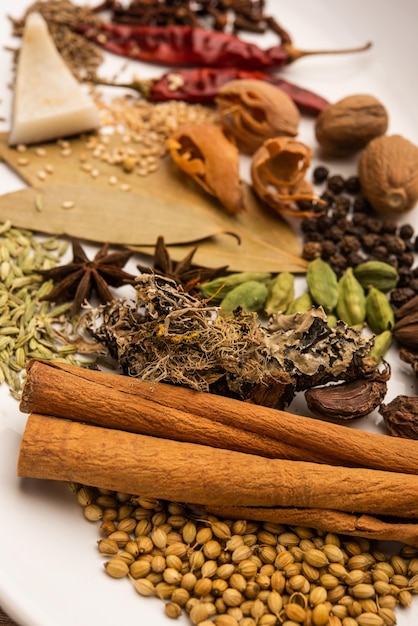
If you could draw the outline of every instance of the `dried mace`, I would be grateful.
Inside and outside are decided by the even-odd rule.
[[[46,270],[36,270],[47,280],[52,279],[55,285],[51,292],[41,299],[53,302],[63,302],[74,301],[70,310],[70,315],[76,314],[81,308],[84,301],[89,299],[93,291],[96,293],[101,303],[105,303],[115,299],[109,286],[119,287],[125,284],[133,284],[135,277],[122,269],[134,253],[129,251],[108,252],[109,244],[105,243],[99,250],[92,261],[90,260],[77,239],[72,240],[73,259],[71,263]]]

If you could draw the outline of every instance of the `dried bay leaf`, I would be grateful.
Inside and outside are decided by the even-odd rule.
[[[194,247],[193,242],[200,241],[193,263],[206,266],[227,265],[230,271],[260,271],[304,273],[308,264],[301,257],[301,242],[290,226],[283,220],[261,204],[247,184],[245,188],[248,210],[237,216],[230,216],[216,199],[205,193],[168,158],[162,159],[158,172],[144,176],[125,172],[121,167],[101,160],[87,145],[87,136],[69,140],[71,152],[62,150],[60,143],[48,143],[41,146],[28,147],[24,154],[7,146],[7,134],[0,134],[0,157],[21,176],[23,180],[37,190],[30,189],[0,197],[0,220],[10,219],[16,226],[53,234],[67,234],[98,242],[106,241],[128,245],[143,253],[152,255],[157,237],[163,235],[173,260],[179,261]],[[132,191],[122,191],[109,185],[109,179],[116,176],[119,184],[128,184]],[[81,167],[86,161],[98,170],[99,174],[95,179]],[[54,172],[41,181],[38,175],[46,164],[51,164]],[[122,141],[120,136],[109,136],[109,152]],[[64,201],[74,201],[74,208],[65,210],[60,207]],[[232,232],[237,238],[225,235]],[[24,166],[21,158],[28,159]]]
[[[202,219],[202,216],[190,209],[186,217],[178,207],[176,197],[172,201],[172,215],[178,214],[168,228],[165,202],[159,198],[135,192],[125,192],[115,189],[82,185],[57,185],[36,189],[32,187],[0,196],[0,221],[11,220],[15,226],[57,235],[63,235],[90,240],[99,243],[107,241],[116,244],[131,245],[154,245],[158,236],[163,233],[168,243],[186,243],[199,241],[220,233],[222,229],[214,222]],[[66,202],[75,204],[72,208],[62,208]]]

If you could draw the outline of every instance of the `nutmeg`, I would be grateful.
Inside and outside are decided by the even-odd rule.
[[[237,79],[229,82],[219,89],[216,99],[216,103],[223,125],[234,137],[239,150],[247,154],[251,154],[261,146],[265,140],[279,136],[288,136],[293,137],[297,135],[300,118],[299,110],[289,96],[279,87],[257,79]]]
[[[359,177],[363,193],[375,211],[383,215],[392,216],[400,215],[409,211],[414,207],[418,199],[418,147],[414,144],[400,135],[378,137],[372,140],[362,152],[359,162]]]
[[[388,127],[388,114],[383,104],[373,96],[360,94],[346,97],[335,103],[330,105],[320,113],[316,120],[315,127],[316,139],[324,151],[332,155],[345,155],[354,153],[364,148],[370,140],[385,133]]]

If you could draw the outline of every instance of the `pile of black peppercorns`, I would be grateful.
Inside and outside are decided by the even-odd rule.
[[[418,250],[418,238],[414,233],[414,228],[409,224],[398,225],[395,220],[378,216],[361,192],[360,182],[357,176],[344,177],[338,174],[331,176],[327,167],[319,166],[313,170],[313,184],[325,187],[319,198],[324,202],[311,204],[311,208],[318,215],[302,219],[301,226],[303,237],[303,256],[307,261],[319,256],[329,263],[339,278],[347,267],[354,267],[367,260],[379,260],[393,265],[398,270],[399,278],[397,287],[391,291],[390,298],[392,305],[397,308],[418,294],[418,267],[414,269],[415,255]],[[300,207],[307,208],[302,202]]]

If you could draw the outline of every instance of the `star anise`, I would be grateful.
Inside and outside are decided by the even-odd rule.
[[[109,286],[117,287],[134,282],[135,277],[122,269],[134,253],[129,251],[108,252],[109,243],[105,243],[91,261],[88,257],[77,239],[72,239],[73,259],[71,263],[55,267],[51,269],[37,271],[47,280],[52,279],[55,285],[51,292],[41,299],[53,302],[66,302],[74,300],[69,314],[73,315],[79,311],[84,301],[89,299],[92,293],[95,292],[100,302],[105,303],[115,299]]]
[[[137,265],[138,270],[145,273],[154,272],[165,277],[173,279],[177,284],[181,285],[186,292],[192,292],[201,283],[214,278],[225,273],[228,266],[225,266],[213,269],[199,266],[193,266],[192,261],[198,247],[193,248],[181,261],[174,261],[171,258],[163,237],[159,236],[157,240],[153,257],[153,267],[142,265]]]

